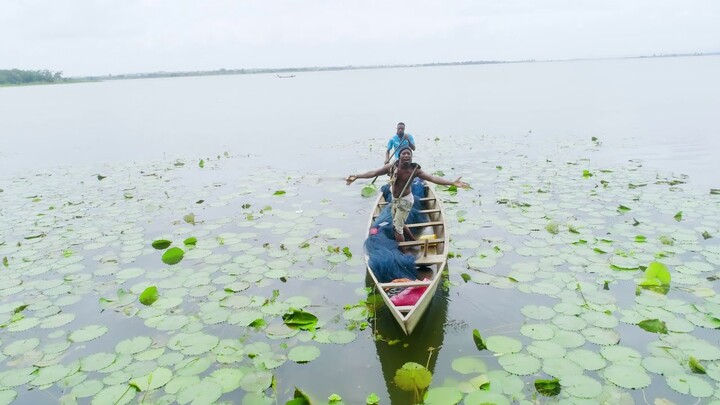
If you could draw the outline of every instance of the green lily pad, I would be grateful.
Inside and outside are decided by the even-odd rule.
[[[189,334],[181,333],[174,336],[168,341],[168,347],[189,356],[199,355],[207,352],[213,349],[219,342],[219,338],[199,332],[197,333]]]
[[[169,368],[159,367],[152,372],[144,376],[133,379],[129,384],[135,387],[140,391],[151,391],[165,386],[172,378],[173,373]]]
[[[561,392],[561,386],[559,380],[556,378],[551,380],[540,379],[534,380],[534,385],[536,389],[541,395],[549,397],[556,396]]]
[[[649,319],[639,322],[638,324],[641,328],[647,331],[655,333],[667,334],[668,332],[665,322],[657,319]]]
[[[430,384],[432,380],[432,373],[423,366],[417,363],[409,362],[404,364],[401,368],[397,370],[394,379],[395,384],[401,389],[405,391],[409,391],[413,392],[427,388]]]
[[[24,368],[17,368],[13,369],[11,373],[6,373],[0,374],[0,386],[7,388],[11,388],[21,386],[29,383],[36,378],[37,374],[38,368],[34,367],[26,367]]]
[[[674,374],[676,375],[667,376],[666,380],[669,386],[674,390],[682,394],[689,395],[698,398],[706,398],[712,396],[714,389],[712,385],[700,377],[687,374]]]
[[[188,357],[180,361],[175,367],[176,374],[180,376],[187,376],[198,375],[204,372],[213,365],[213,359],[208,356],[204,357]],[[153,370],[147,370],[146,372],[150,372]]]
[[[117,385],[104,388],[94,396],[91,402],[92,405],[103,405],[107,404],[124,405],[129,403],[135,399],[137,393],[136,389],[126,384],[121,385]]]
[[[483,373],[487,371],[487,367],[483,360],[479,357],[473,356],[464,356],[453,360],[451,365],[452,369],[462,374],[470,374]]]
[[[483,350],[487,349],[487,346],[480,333],[477,329],[473,329],[473,340],[478,350],[482,351]]]
[[[569,352],[565,357],[569,359],[585,369],[591,371],[595,371],[599,370],[603,368],[607,365],[607,362],[599,353],[584,349],[576,349]]]
[[[541,359],[560,358],[566,355],[566,349],[558,344],[550,341],[534,341],[527,347],[527,351],[534,356]]]
[[[107,327],[100,325],[88,325],[71,333],[68,337],[69,340],[76,343],[81,343],[90,341],[100,337],[107,333],[108,329]]]
[[[430,389],[425,395],[424,400],[424,404],[429,405],[453,405],[457,404],[461,401],[463,396],[461,391],[454,387],[439,387]]]
[[[316,359],[316,358],[320,356],[320,351],[317,347],[313,346],[297,346],[288,351],[288,359],[289,359],[298,363],[306,363]]]
[[[86,380],[73,387],[72,394],[77,398],[82,398],[91,397],[97,394],[103,389],[104,385],[102,381],[96,380]]]
[[[152,343],[152,339],[146,336],[138,336],[130,339],[126,339],[118,343],[115,347],[115,351],[118,353],[129,354],[133,354],[141,352],[147,349]]]
[[[638,365],[627,363],[623,363],[621,364],[614,364],[607,367],[603,372],[604,377],[613,383],[623,388],[632,389],[641,389],[646,387],[650,384],[651,379],[642,367]]]
[[[465,397],[464,401],[464,405],[483,405],[487,404],[502,405],[509,405],[512,403],[503,395],[498,393],[480,390],[471,393]]]
[[[562,379],[566,376],[581,375],[583,372],[583,368],[574,362],[566,358],[556,358],[543,358],[542,371],[551,376]]]
[[[521,327],[520,331],[523,335],[535,340],[548,340],[552,338],[555,334],[554,329],[548,325],[542,324],[526,324]]]
[[[145,289],[139,296],[139,301],[144,305],[152,305],[159,297],[158,291],[156,286],[150,286]]]
[[[685,369],[678,361],[673,358],[651,356],[653,357],[646,357],[642,359],[642,364],[644,368],[651,372],[665,376],[683,373]]]
[[[200,381],[199,377],[195,375],[190,376],[176,376],[170,381],[166,384],[164,390],[169,394],[173,395],[188,387],[192,387],[197,385]]]
[[[541,367],[541,362],[536,358],[528,354],[522,353],[514,353],[501,356],[498,360],[499,364],[508,372],[518,375],[528,375],[536,373]]]
[[[80,362],[80,370],[88,372],[93,371],[97,371],[105,368],[109,366],[114,363],[118,354],[112,353],[98,352],[100,353],[95,353],[81,359]]]
[[[41,386],[54,383],[66,377],[71,371],[70,369],[61,364],[56,364],[51,366],[38,369],[37,376],[32,380],[31,384],[38,386]]]
[[[240,387],[240,381],[244,375],[244,371],[240,369],[228,368],[221,368],[223,369],[218,369],[212,372],[211,377],[214,380],[220,385],[223,393],[228,393],[234,391]]]
[[[46,318],[41,321],[40,327],[46,329],[55,328],[66,325],[71,322],[76,318],[75,314],[69,313],[61,313]]]
[[[620,341],[620,337],[619,333],[612,329],[599,328],[595,327],[591,327],[582,331],[583,336],[592,343],[603,346],[607,346],[616,344]]]
[[[174,265],[178,263],[183,259],[185,252],[181,248],[177,247],[172,248],[167,250],[162,256],[162,261],[166,264],[170,265]]]
[[[38,347],[40,343],[40,340],[36,338],[31,338],[15,341],[3,348],[3,354],[10,357],[19,355],[34,349]]]
[[[163,250],[169,247],[172,243],[170,240],[163,239],[159,239],[152,242],[152,247],[158,250]]]
[[[582,375],[576,375],[572,376],[566,376],[561,379],[560,383],[564,391],[574,397],[591,399],[590,398],[597,398],[602,392],[602,385],[592,378]]]
[[[318,318],[314,315],[310,313],[304,311],[298,310],[293,310],[283,316],[283,320],[285,324],[292,328],[297,328],[303,330],[314,331],[318,321]]]
[[[17,396],[17,392],[14,390],[0,390],[0,404],[10,404],[14,401]]]
[[[525,305],[520,311],[528,318],[536,320],[548,320],[554,317],[556,314],[554,310],[546,306],[532,305]]]
[[[364,197],[370,197],[376,195],[378,191],[377,188],[373,185],[365,185],[361,190],[361,195]]]
[[[485,343],[487,347],[487,349],[495,353],[506,354],[519,352],[522,348],[522,343],[515,339],[503,336],[491,336],[485,339]]]
[[[240,387],[244,390],[250,392],[260,392],[265,390],[271,385],[273,377],[272,373],[264,370],[253,370],[243,376],[240,383]]]

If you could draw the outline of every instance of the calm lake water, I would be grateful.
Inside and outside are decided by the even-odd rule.
[[[254,75],[135,80],[0,89],[0,257],[10,258],[0,276],[0,324],[9,322],[20,305],[48,301],[19,312],[39,320],[40,327],[0,332],[0,373],[40,363],[67,365],[96,353],[113,353],[118,341],[148,335],[159,349],[179,334],[200,332],[245,344],[244,368],[257,357],[248,345],[263,341],[284,361],[277,368],[268,366],[277,383],[277,403],[286,403],[297,386],[321,403],[337,392],[347,404],[360,404],[373,391],[383,404],[410,404],[413,397],[392,382],[397,369],[410,360],[428,366],[434,374],[432,388],[461,386],[463,395],[473,392],[472,378],[487,372],[495,395],[525,404],[534,397],[533,380],[574,371],[563,353],[581,349],[600,354],[616,369],[625,366],[608,347],[635,350],[641,357],[660,357],[653,349],[658,335],[641,330],[632,319],[663,318],[674,332],[720,346],[719,330],[685,312],[691,303],[714,314],[720,262],[720,197],[708,191],[719,188],[720,112],[720,57],[689,57],[302,73],[291,79]],[[348,344],[317,343],[307,331],[284,340],[274,312],[262,306],[268,329],[239,326],[214,305],[236,278],[247,285],[238,295],[284,299],[298,295],[313,302],[304,309],[319,316],[324,330],[345,330],[355,319],[344,308],[366,298],[362,249],[371,200],[359,197],[360,186],[345,187],[342,177],[381,166],[384,144],[400,120],[419,143],[416,158],[430,173],[440,169],[448,179],[461,176],[474,187],[445,197],[453,240],[448,282],[438,293],[417,332],[405,339],[383,311]],[[671,387],[659,373],[651,373],[647,390],[621,390],[601,368],[584,371],[595,382],[579,381],[575,387],[588,396],[568,396],[573,387],[564,387],[562,401],[624,403],[665,398],[680,404],[698,400]],[[114,298],[120,288],[137,294],[154,283],[162,295],[183,299],[161,316],[188,317],[177,330],[136,302],[109,310],[98,304],[100,298]],[[149,354],[108,380],[90,365],[80,371],[106,388],[145,375],[160,364],[177,374],[206,376],[229,365],[213,357],[206,369],[194,372]],[[670,266],[674,282],[666,298],[683,310],[659,314],[657,307],[672,305],[636,294],[637,268],[657,259]],[[478,351],[471,335],[475,328],[485,337],[503,336],[523,344],[521,363],[551,359],[541,369],[507,375],[499,352]],[[0,404],[5,390],[17,391],[16,403],[72,402],[73,381],[34,385],[0,385]],[[163,265],[150,243],[161,236],[176,241],[195,235],[199,247],[177,267]],[[105,325],[109,331],[95,340],[73,344],[62,356],[48,360],[46,345],[65,342],[74,331],[88,325]],[[244,395],[259,377],[249,367],[242,387],[225,390],[221,399],[233,403],[260,403]],[[284,360],[289,347],[319,346],[321,355],[305,365]],[[720,358],[699,358],[711,372],[703,380],[712,390],[701,401],[720,398],[717,381]],[[54,328],[43,319],[54,310],[75,315],[73,323]],[[335,263],[326,246],[350,248],[354,259]],[[487,368],[469,370],[457,361],[478,355]],[[558,338],[545,346],[532,325]],[[59,305],[56,297],[75,294],[78,302]],[[547,318],[527,306],[553,309],[556,316]],[[154,402],[181,400],[173,395],[151,397]],[[77,401],[85,404],[93,397],[76,390]],[[198,218],[194,226],[182,220],[190,211]],[[310,240],[313,255],[297,247]],[[615,323],[596,319],[605,310]],[[636,271],[611,271],[610,264]],[[246,271],[247,260],[260,260]]]
[[[221,150],[258,155],[269,164],[290,168],[325,169],[339,173],[366,167],[370,162],[334,158],[337,153],[353,156],[354,150],[336,150],[339,141],[354,141],[364,146],[392,135],[396,121],[407,122],[407,131],[422,139],[449,138],[492,134],[531,146],[553,142],[559,137],[587,138],[596,135],[604,144],[602,159],[615,163],[637,158],[660,170],[690,175],[692,183],[713,186],[715,169],[720,169],[720,122],[715,118],[720,104],[720,82],[717,78],[720,56],[700,57],[467,66],[302,73],[291,79],[278,79],[273,75],[254,75],[136,80],[0,89],[1,173],[21,173],[31,168],[146,159],[192,153],[213,155]]]

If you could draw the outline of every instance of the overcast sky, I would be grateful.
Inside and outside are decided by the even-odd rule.
[[[249,68],[393,64],[487,60],[560,59],[644,55],[656,53],[720,52],[720,0],[317,0],[0,0],[0,68],[45,69],[64,72],[64,76],[95,75],[160,71],[181,71]]]

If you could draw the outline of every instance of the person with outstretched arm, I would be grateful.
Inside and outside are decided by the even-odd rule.
[[[409,229],[405,224],[407,218],[413,205],[414,198],[409,185],[415,177],[440,185],[463,187],[470,187],[459,178],[454,181],[450,181],[446,179],[426,173],[417,163],[412,163],[412,150],[410,146],[401,146],[399,150],[399,160],[391,164],[387,164],[378,169],[359,174],[349,175],[346,179],[346,184],[350,186],[357,178],[370,178],[389,173],[392,194],[391,211],[396,241],[401,242],[406,238],[414,239]]]

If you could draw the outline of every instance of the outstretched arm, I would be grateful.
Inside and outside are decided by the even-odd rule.
[[[457,178],[454,182],[438,176],[431,175],[419,169],[417,176],[424,180],[429,181],[436,184],[449,186],[454,185],[457,187],[469,187],[469,184],[461,181],[461,177]]]
[[[346,179],[346,184],[349,185],[359,178],[371,178],[379,176],[385,174],[389,173],[392,164],[386,164],[381,168],[363,173],[350,175]]]

